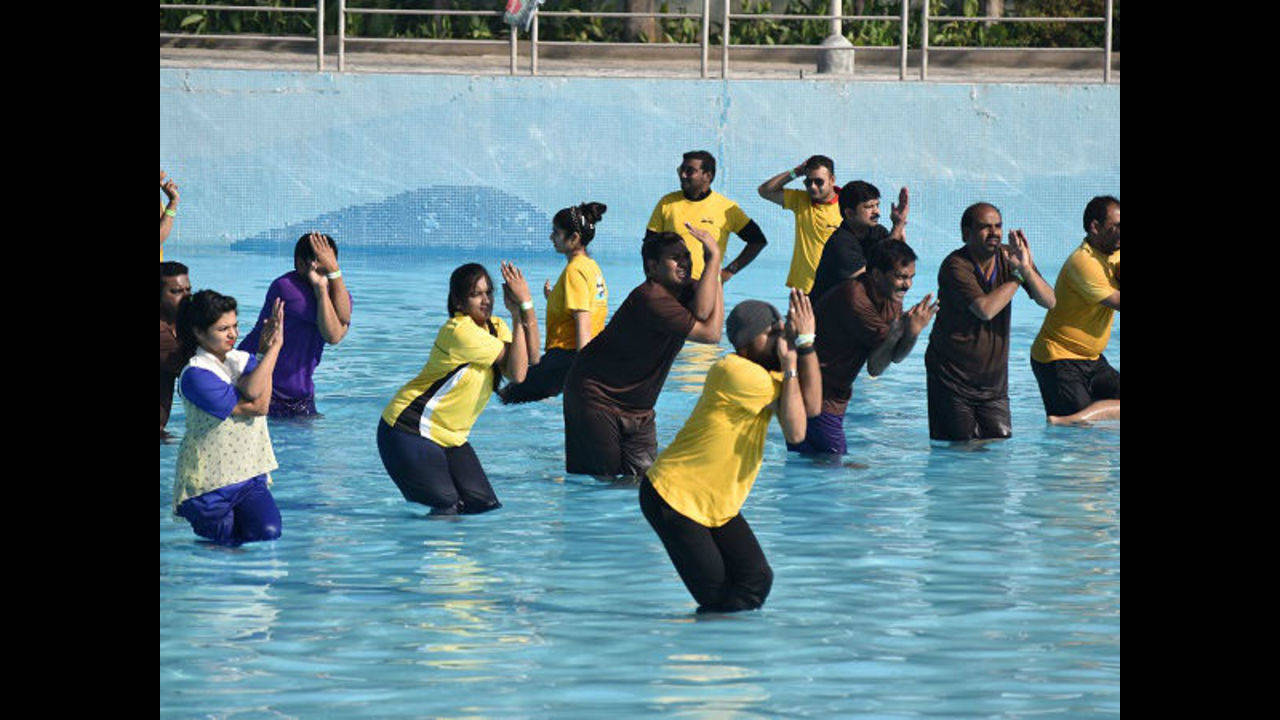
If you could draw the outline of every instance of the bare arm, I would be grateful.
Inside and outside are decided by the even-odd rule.
[[[786,183],[798,176],[803,171],[803,163],[791,170],[780,173],[768,179],[758,187],[758,194],[763,198],[780,206],[784,206],[784,187]]]
[[[572,312],[574,320],[576,333],[576,349],[581,350],[592,338],[591,332],[592,328],[590,311],[582,310],[576,310]]]
[[[531,301],[531,293],[521,271],[511,263],[503,261],[500,267],[503,280],[503,290],[504,302],[512,317],[512,340],[505,354],[504,376],[511,382],[522,382],[525,378],[530,361],[530,342],[537,342],[537,315],[534,309],[523,310],[520,304]],[[528,329],[532,325],[532,338]]]
[[[918,337],[937,311],[939,305],[936,301],[930,306],[931,293],[925,296],[922,300],[905,313],[905,330],[895,346],[891,362],[899,363],[907,357],[913,348]]]
[[[726,281],[751,263],[760,253],[767,244],[767,239],[754,221],[750,221],[739,234],[746,244],[738,256],[724,267],[720,274],[722,283]]]
[[[1120,311],[1120,291],[1118,290],[1111,295],[1099,301],[1099,304],[1116,311]]]
[[[1018,229],[1011,232],[1010,237],[1010,247],[1007,257],[1014,269],[1020,272],[1024,279],[1027,292],[1037,304],[1046,309],[1052,309],[1056,303],[1056,296],[1053,289],[1043,278],[1035,267],[1029,245],[1022,230]]]
[[[309,236],[309,242],[315,257],[306,275],[316,296],[317,303],[316,324],[323,339],[329,344],[337,344],[344,338],[349,328],[351,319],[351,302],[333,250],[321,233],[313,232]],[[338,277],[331,279],[327,276],[338,272]]]
[[[270,316],[265,319],[263,329],[259,336],[259,353],[263,356],[253,370],[241,376],[236,386],[241,399],[232,410],[232,415],[251,416],[262,416],[268,414],[273,384],[273,373],[283,341],[283,319],[284,301],[277,297]]]
[[[894,351],[898,343],[905,334],[906,324],[901,314],[892,324],[883,341],[872,350],[867,359],[867,370],[870,376],[876,377],[883,373],[892,360]]]
[[[168,199],[168,204],[160,216],[160,243],[162,247],[172,229],[174,222],[174,216],[168,213],[176,213],[179,200],[178,188],[173,180],[166,180],[166,175],[162,169],[160,175],[160,186]]]
[[[783,328],[778,328],[782,331],[777,340],[777,351],[784,377],[780,395],[777,402],[777,417],[786,441],[793,444],[803,442],[806,435],[807,423],[805,403],[800,387],[797,366],[797,355],[791,340]]]
[[[686,227],[694,237],[702,243],[704,252],[704,270],[696,285],[693,311],[694,317],[700,321],[709,319],[714,311],[718,295],[722,304],[722,291],[720,275],[721,252],[718,244],[710,234],[685,222]]]
[[[796,351],[801,393],[806,418],[815,417],[821,413],[822,405],[822,390],[820,365],[811,340],[802,346],[797,346]],[[816,326],[811,304],[807,294],[792,287],[788,317],[788,323],[796,338],[802,335],[809,336],[814,334]]]
[[[905,228],[909,211],[909,193],[908,188],[904,185],[900,190],[897,204],[891,204],[891,211],[890,215],[892,227],[888,237],[900,241],[905,241]]]

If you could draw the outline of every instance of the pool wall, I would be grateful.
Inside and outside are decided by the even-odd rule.
[[[756,196],[755,187],[770,176],[818,152],[835,158],[837,182],[866,178],[882,190],[886,225],[889,201],[904,183],[913,191],[909,239],[932,256],[959,244],[958,219],[966,204],[985,199],[1003,208],[1007,228],[1023,227],[1042,257],[1060,261],[1081,238],[1080,213],[1089,196],[1119,193],[1119,87],[1115,85],[1002,85],[782,80],[706,80],[362,74],[166,69],[160,70],[160,164],[181,185],[181,214],[165,251],[176,258],[184,246],[291,243],[300,228],[315,226],[336,234],[344,248],[481,246],[501,250],[543,249],[550,217],[561,206],[592,199],[609,205],[595,248],[634,247],[658,197],[677,188],[675,169],[684,150],[708,149],[719,161],[714,188],[739,202],[779,249],[768,253],[777,262],[790,257],[792,215]]]

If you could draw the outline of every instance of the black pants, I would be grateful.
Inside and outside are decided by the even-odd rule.
[[[773,574],[760,546],[746,520],[739,514],[723,526],[711,528],[691,520],[670,507],[645,477],[640,484],[639,501],[643,514],[660,538],[684,584],[699,605],[697,612],[729,612],[756,609],[763,605],[772,585]]]
[[[445,448],[424,437],[395,429],[380,418],[377,433],[377,445],[384,466],[406,500],[430,506],[435,514],[474,514],[496,509],[501,506],[472,447],[468,442],[458,447]]]
[[[524,381],[507,385],[497,392],[502,404],[514,404],[530,402],[558,395],[562,392],[565,379],[578,351],[558,348],[554,348],[545,352],[538,363],[529,368]]]
[[[980,401],[971,400],[958,393],[932,373],[927,373],[926,382],[929,431],[931,440],[959,442],[981,439],[1002,439],[1011,437],[1011,415],[1008,395]]]
[[[1038,383],[1047,415],[1058,416],[1067,416],[1078,412],[1096,401],[1106,399],[1120,399],[1120,373],[1110,366],[1103,354],[1094,360],[1061,360],[1044,363],[1031,359],[1031,366]]]

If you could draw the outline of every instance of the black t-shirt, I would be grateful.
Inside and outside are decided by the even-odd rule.
[[[810,301],[816,305],[827,291],[849,278],[866,265],[866,260],[871,248],[889,236],[889,231],[879,225],[873,226],[867,235],[860,239],[856,238],[848,222],[844,220],[825,243],[821,257],[815,271],[814,283],[809,293]]]
[[[697,321],[690,309],[695,300],[695,286],[689,285],[676,297],[660,284],[647,280],[631,292],[601,332],[580,351],[565,381],[567,391],[572,386],[579,390],[583,398],[592,403],[632,411],[645,411],[653,408],[673,362]]]
[[[961,247],[948,255],[941,264],[938,274],[938,291],[939,309],[934,321],[925,358],[927,372],[955,394],[974,401],[992,400],[1007,396],[1007,375],[1012,301],[989,321],[982,320],[970,310],[970,304],[977,298],[987,294],[1011,278],[1011,273],[1002,256],[997,253],[993,280],[982,276],[966,248]]]

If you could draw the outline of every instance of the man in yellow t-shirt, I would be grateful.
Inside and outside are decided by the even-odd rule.
[[[654,208],[646,228],[646,241],[663,232],[675,232],[683,238],[693,258],[692,278],[696,280],[701,277],[704,264],[702,246],[687,230],[687,223],[711,233],[719,244],[722,257],[726,254],[729,232],[735,233],[747,244],[741,253],[721,269],[721,281],[724,282],[750,264],[767,244],[767,240],[757,224],[746,215],[735,202],[714,191],[710,187],[716,172],[715,158],[709,152],[699,150],[683,153],[683,161],[677,170],[682,190],[664,195]]]
[[[786,283],[788,287],[798,288],[807,293],[813,286],[816,268],[827,240],[841,224],[842,218],[839,203],[839,189],[835,184],[834,163],[828,156],[814,155],[793,169],[774,176],[760,185],[757,192],[760,196],[793,212],[795,216],[795,227],[793,255]],[[804,174],[805,192],[784,189],[784,184]]]
[[[698,612],[728,612],[761,608],[771,588],[772,573],[757,539],[740,511],[760,469],[769,419],[776,414],[788,442],[804,441],[807,410],[816,414],[821,405],[821,375],[813,348],[814,324],[812,309],[805,293],[792,289],[787,329],[776,309],[762,301],[748,300],[736,306],[726,321],[726,333],[736,350],[711,366],[700,397],[688,420],[641,480],[639,501],[643,514],[659,536],[685,586],[698,603]]]
[[[1031,349],[1031,365],[1039,386],[1049,422],[1055,424],[1086,424],[1092,420],[1120,419],[1120,375],[1102,355],[1110,338],[1113,316],[1120,308],[1120,201],[1111,195],[1092,198],[1086,207],[1082,220],[1087,236],[1062,266],[1055,285],[1056,304],[1048,311]]]

